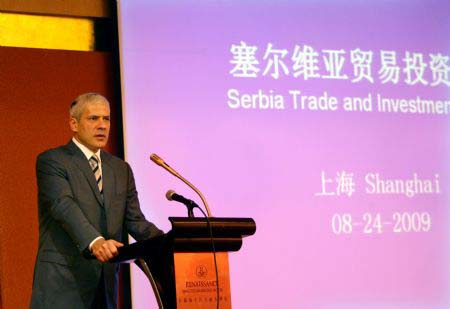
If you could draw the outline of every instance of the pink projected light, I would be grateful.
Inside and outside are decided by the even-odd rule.
[[[230,254],[232,300],[234,308],[410,308],[442,309],[450,307],[449,169],[450,145],[450,25],[448,1],[406,1],[369,3],[353,1],[120,1],[120,24],[126,158],[133,168],[143,210],[148,218],[167,232],[170,228],[167,216],[186,216],[185,209],[167,201],[164,195],[168,188],[195,200],[197,196],[188,187],[150,162],[149,155],[156,152],[203,191],[216,217],[253,217],[257,224],[257,234],[245,240],[241,252]],[[132,269],[133,304],[137,308],[155,307],[150,285],[139,270]]]

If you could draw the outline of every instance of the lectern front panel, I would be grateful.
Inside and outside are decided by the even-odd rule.
[[[217,286],[219,289],[219,308],[224,309],[231,309],[231,299],[229,273],[228,253],[220,252],[216,254],[218,274],[219,280],[217,284],[214,262],[214,257],[212,253],[174,253],[174,262],[175,266],[177,309],[199,309],[216,308],[217,296]]]

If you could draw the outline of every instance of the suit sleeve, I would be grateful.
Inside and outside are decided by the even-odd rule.
[[[67,171],[59,161],[54,159],[49,155],[45,153],[38,156],[36,166],[38,190],[38,197],[41,211],[48,213],[70,236],[78,248],[81,253],[87,248],[92,240],[101,235],[89,222],[75,200],[69,181]]]
[[[136,189],[134,178],[132,171],[130,167],[127,162],[128,176],[127,201],[125,219],[125,225],[128,231],[132,237],[139,241],[142,240],[161,235],[164,233],[159,229],[152,223],[147,220],[141,210]]]

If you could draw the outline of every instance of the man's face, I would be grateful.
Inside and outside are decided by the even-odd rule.
[[[85,105],[79,121],[71,116],[70,123],[71,130],[74,132],[74,137],[81,143],[94,152],[99,151],[97,150],[106,146],[108,140],[110,127],[110,110],[107,104],[102,101],[98,101],[94,102],[90,102]]]

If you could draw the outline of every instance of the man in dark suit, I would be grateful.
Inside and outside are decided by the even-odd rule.
[[[162,234],[156,226],[146,220],[140,208],[131,167],[124,161],[101,150],[107,143],[110,126],[110,111],[108,101],[100,94],[89,93],[79,96],[72,104],[70,110],[70,127],[73,132],[73,138],[68,144],[45,152],[39,155],[37,159],[38,206],[39,220],[39,245],[34,272],[33,289],[30,308],[117,308],[117,299],[118,265],[107,261],[118,254],[118,248],[122,246],[121,239],[124,227],[138,241]]]

